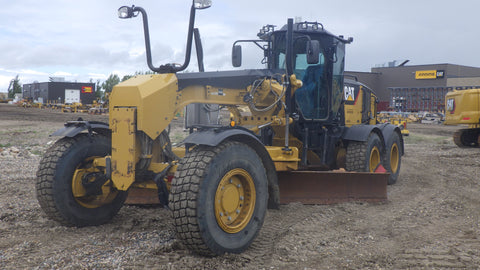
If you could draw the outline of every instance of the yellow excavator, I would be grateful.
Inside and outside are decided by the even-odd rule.
[[[146,10],[137,6],[124,6],[119,9],[119,17],[125,19],[142,15],[148,67],[157,74],[136,76],[115,86],[110,97],[109,110],[109,123],[86,121],[71,121],[52,135],[61,138],[46,151],[38,169],[36,186],[38,201],[48,217],[68,226],[90,226],[106,223],[120,210],[130,192],[137,190],[154,190],[158,201],[171,210],[177,235],[189,249],[199,254],[210,256],[226,253],[239,253],[248,248],[262,227],[267,208],[278,208],[280,203],[296,201],[313,204],[356,200],[367,201],[385,201],[387,183],[393,184],[398,179],[404,147],[401,132],[397,126],[377,123],[376,114],[377,99],[372,90],[357,81],[344,79],[345,46],[354,39],[331,34],[318,22],[294,22],[290,18],[284,27],[278,29],[271,25],[264,26],[258,34],[258,39],[235,41],[232,51],[233,67],[241,67],[242,43],[254,43],[264,54],[265,69],[255,69],[209,72],[203,70],[203,55],[199,31],[194,25],[196,11],[211,6],[211,1],[193,0],[191,8],[185,63],[153,66]],[[208,104],[219,110],[229,110],[230,118],[227,124],[221,125],[214,121],[201,121],[189,123],[190,134],[179,148],[172,147],[169,137],[169,125],[176,114],[192,104]],[[193,42],[196,48],[200,72],[182,74],[189,64]]]
[[[459,90],[455,90],[447,93],[445,100],[445,120],[444,124],[449,125],[463,125],[466,127],[456,131],[453,136],[453,139],[456,145],[462,148],[475,147],[479,147],[480,141],[480,89],[474,88],[475,89]]]

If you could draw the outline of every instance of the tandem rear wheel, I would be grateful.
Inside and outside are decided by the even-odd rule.
[[[199,146],[187,154],[180,162],[173,180],[170,196],[170,206],[172,210],[176,230],[179,237],[188,248],[199,254],[210,256],[220,255],[227,252],[232,253],[240,253],[249,247],[257,235],[263,223],[267,207],[268,191],[266,174],[262,161],[254,150],[245,144],[237,142],[224,142],[215,147],[207,146]]]
[[[382,146],[381,140],[377,134],[372,132],[368,137],[367,141],[350,141],[347,148],[346,165],[346,171],[369,172],[374,172],[376,168],[380,165],[382,160],[381,156]]]
[[[394,131],[389,139],[386,143],[386,153],[384,159],[384,166],[386,170],[390,173],[388,184],[389,185],[395,184],[398,178],[400,170],[401,164],[402,151],[402,146],[400,137],[401,135]]]
[[[385,150],[380,138],[377,134],[372,132],[366,141],[362,142],[358,141],[350,141],[347,148],[346,167],[347,171],[370,172],[375,172],[375,171],[379,165],[383,165],[384,167],[390,174],[388,181],[389,186],[397,182],[401,166],[402,146],[400,136],[397,132],[393,132],[385,144]]]

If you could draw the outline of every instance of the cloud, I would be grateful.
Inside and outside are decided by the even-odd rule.
[[[22,69],[17,72],[12,72],[15,73],[16,73],[24,75],[37,75],[46,76],[49,74],[47,73],[34,70],[24,69]]]
[[[9,76],[1,75],[0,76],[0,85],[5,85],[7,86],[3,89],[0,88],[0,92],[7,92],[8,89],[7,89],[10,83],[10,82],[13,78]]]
[[[60,71],[56,71],[58,72],[54,72],[53,75],[54,76],[65,76],[63,77],[70,76],[76,76],[78,75],[74,74],[68,72]]]
[[[410,64],[446,63],[477,66],[480,61],[476,46],[479,39],[470,27],[477,25],[476,18],[480,2],[474,0],[456,1],[438,0],[433,2],[413,0],[395,1],[374,0],[362,1],[348,0],[324,1],[320,4],[317,0],[297,0],[293,6],[289,0],[267,1],[250,0],[238,1],[227,1],[215,0],[211,9],[197,11],[196,25],[200,30],[205,54],[204,59],[207,70],[218,70],[231,69],[230,58],[232,43],[238,39],[255,39],[258,29],[267,23],[282,27],[288,19],[300,16],[305,20],[322,22],[326,29],[333,33],[354,37],[354,42],[347,46],[346,70],[369,71],[374,65],[398,59],[411,59]],[[23,83],[29,83],[33,80],[47,81],[49,76],[64,76],[74,80],[104,79],[115,70],[127,74],[147,70],[144,40],[141,17],[124,20],[117,19],[116,12],[120,5],[133,3],[121,3],[114,1],[97,1],[93,0],[75,1],[52,0],[46,1],[24,0],[4,2],[0,11],[0,77],[0,91],[7,88],[10,79],[19,74]],[[167,63],[184,63],[190,1],[170,1],[167,9],[164,2],[136,0],[137,4],[145,8],[149,15],[153,60],[155,66]],[[244,46],[244,67],[257,67],[262,57]],[[197,70],[195,53],[188,70]],[[453,19],[452,14],[462,14]]]
[[[108,78],[108,75],[104,74],[94,73],[88,73],[87,76],[95,80],[104,80]]]

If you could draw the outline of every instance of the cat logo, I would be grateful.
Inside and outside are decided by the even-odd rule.
[[[450,112],[452,114],[456,113],[455,112],[455,100],[452,98],[448,99],[447,98],[446,106],[446,110]]]
[[[344,100],[347,101],[353,101],[355,100],[354,96],[355,88],[353,86],[349,86],[345,85],[344,88]]]

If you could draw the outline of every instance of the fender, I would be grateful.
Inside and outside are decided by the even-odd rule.
[[[383,142],[383,137],[382,130],[386,124],[379,124],[377,125],[355,125],[348,128],[345,128],[345,130],[343,134],[342,139],[352,141],[358,141],[362,142],[367,141],[369,136],[371,132],[377,133],[381,138]]]
[[[355,125],[345,129],[342,139],[346,140],[355,141],[363,141],[361,142],[367,141],[369,136],[371,132],[375,132],[380,138],[384,147],[389,144],[392,139],[392,135],[395,132],[399,134],[401,142],[401,155],[405,154],[404,153],[404,148],[403,137],[399,128],[396,126],[389,123],[383,123],[385,124],[369,125]]]
[[[49,136],[54,136],[73,137],[77,135],[85,130],[87,130],[90,135],[94,132],[104,135],[109,135],[110,133],[109,125],[106,123],[95,121],[84,121],[80,119],[76,121],[69,121],[64,124],[64,127],[54,132]]]
[[[234,137],[243,137],[258,141],[261,144],[260,140],[251,132],[248,130],[240,127],[238,128],[227,128],[221,127],[223,128],[210,128],[195,132],[191,134],[183,141],[188,147],[192,145],[199,145],[216,146],[228,138]]]
[[[194,145],[203,145],[215,147],[224,141],[229,140],[241,142],[253,148],[261,159],[268,179],[268,195],[269,193],[268,206],[271,209],[278,209],[280,204],[280,198],[277,174],[276,171],[275,166],[268,152],[262,142],[250,131],[240,127],[235,128],[211,128],[204,130],[195,132],[191,134],[183,141],[187,149]]]

